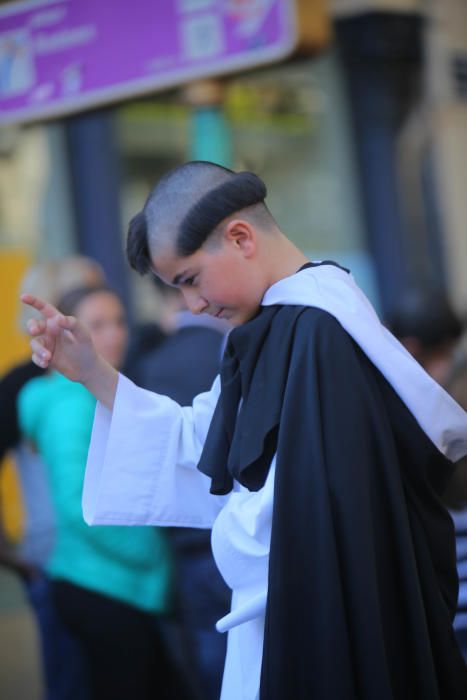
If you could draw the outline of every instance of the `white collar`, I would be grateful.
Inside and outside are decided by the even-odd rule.
[[[370,302],[356,284],[351,275],[334,265],[323,265],[304,269],[273,284],[266,292],[261,302],[265,306],[280,304],[313,306],[328,312],[336,318],[385,377],[409,409],[427,435],[443,454],[454,462],[467,454],[467,414],[442,387],[435,382],[381,323]]]

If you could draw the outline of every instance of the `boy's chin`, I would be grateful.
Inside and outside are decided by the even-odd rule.
[[[244,324],[253,319],[258,313],[261,307],[257,307],[259,308],[251,310],[248,312],[243,312],[233,313],[230,318],[225,319],[230,326],[236,327]]]

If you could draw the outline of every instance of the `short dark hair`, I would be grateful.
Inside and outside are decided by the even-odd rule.
[[[57,304],[57,307],[60,312],[66,316],[75,315],[76,310],[81,302],[88,297],[100,293],[108,293],[118,298],[119,298],[115,291],[105,284],[100,285],[80,286],[70,290],[63,295],[59,300]]]
[[[461,321],[455,312],[446,296],[443,292],[435,290],[420,292],[409,293],[388,316],[387,324],[392,333],[399,339],[413,337],[417,339],[422,347],[426,350],[434,349],[448,342],[454,342],[461,336],[463,328]]]
[[[151,270],[150,238],[155,244],[171,241],[177,254],[183,257],[195,253],[212,236],[221,222],[229,216],[241,210],[249,210],[249,215],[272,219],[264,202],[267,192],[265,185],[259,177],[249,172],[238,173],[213,163],[205,161],[194,161],[178,167],[166,174],[159,182],[150,194],[142,210],[130,221],[127,240],[127,256],[131,267],[141,274],[145,274]]]
[[[144,209],[130,220],[127,237],[126,253],[130,266],[140,274],[144,275],[151,271],[151,258],[149,249],[146,216],[145,218]]]

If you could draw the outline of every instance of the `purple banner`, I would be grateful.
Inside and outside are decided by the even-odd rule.
[[[3,7],[0,11],[0,124],[29,121],[74,112],[108,102],[155,91],[195,79],[243,69],[282,58],[292,51],[296,41],[294,4],[292,0],[133,0],[30,0]]]

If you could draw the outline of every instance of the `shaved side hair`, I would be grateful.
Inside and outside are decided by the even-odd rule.
[[[274,221],[264,202],[267,192],[263,181],[253,173],[247,172],[236,173],[228,168],[206,161],[193,161],[175,168],[162,177],[150,194],[142,210],[130,222],[127,240],[127,254],[130,265],[142,275],[152,270],[151,257],[170,247],[180,257],[191,255],[199,249],[219,231],[219,225],[232,214],[242,211],[242,216],[257,225],[264,227],[271,226]]]

